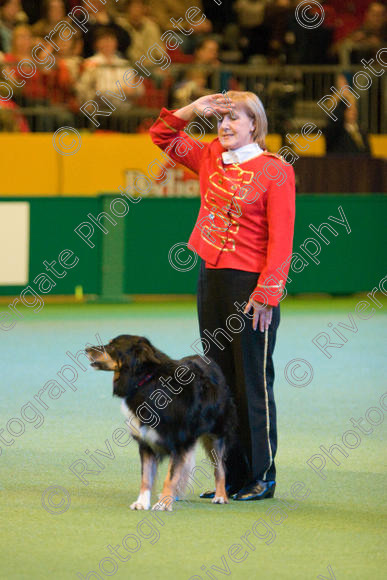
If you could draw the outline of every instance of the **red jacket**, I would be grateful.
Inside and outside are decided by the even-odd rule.
[[[206,263],[206,268],[227,268],[260,273],[252,298],[276,307],[280,301],[288,273],[292,251],[293,234],[295,214],[295,185],[293,168],[278,156],[267,152],[240,164],[223,164],[221,153],[225,150],[217,138],[210,143],[203,143],[189,136],[190,131],[184,132],[187,122],[177,117],[170,111],[162,109],[159,117],[150,130],[152,140],[174,160],[186,166],[199,175],[201,195],[201,206],[195,226],[188,243]]]

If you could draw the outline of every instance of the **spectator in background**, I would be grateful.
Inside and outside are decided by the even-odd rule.
[[[251,57],[258,54],[267,54],[267,38],[268,32],[267,28],[264,24],[265,10],[271,0],[238,0],[233,4],[233,8],[236,14],[240,32],[240,41],[244,62],[248,62]]]
[[[53,30],[55,26],[59,21],[64,20],[68,21],[65,4],[63,0],[46,0],[43,2],[42,9],[43,17],[34,24],[32,28],[34,34],[39,37],[43,37],[49,34],[51,30]]]
[[[326,141],[326,154],[345,155],[371,155],[370,147],[367,133],[358,126],[358,109],[356,99],[348,89],[343,91],[343,96],[351,103],[349,107],[340,99],[335,111],[337,117],[336,121],[330,120],[324,132]],[[339,90],[349,83],[344,75],[339,75],[337,84]]]
[[[294,12],[295,8],[290,0],[273,0],[267,7],[265,11],[264,26],[267,32],[267,56],[270,63],[286,63],[287,57],[289,38],[289,33],[291,25],[295,20]],[[302,30],[305,29],[296,22],[296,26]],[[313,29],[313,34],[316,32]]]
[[[200,68],[194,67],[190,67],[185,76],[184,80],[180,83],[177,84],[173,94],[173,108],[176,109],[183,107],[202,96],[212,94],[212,91],[207,89],[206,80],[206,74]]]
[[[83,50],[83,39],[80,33],[77,33],[68,40],[63,40],[58,36],[55,41],[59,47],[59,50],[56,55],[58,68],[62,67],[67,69],[71,82],[78,82],[84,67]]]
[[[83,44],[82,36],[78,33],[68,40],[62,40],[59,36],[56,40],[59,50],[56,54],[56,66],[52,73],[50,87],[50,98],[51,102],[64,107],[71,111],[74,115],[78,115],[80,104],[77,97],[76,85],[82,73],[84,60],[82,56]]]
[[[205,14],[201,0],[164,0],[152,2],[150,9],[150,16],[154,18],[163,31],[168,30],[175,30],[170,20],[172,18],[177,19],[182,18],[184,19],[186,11],[193,6],[197,7]],[[202,22],[194,27],[192,33],[187,36],[180,33],[183,42],[180,46],[183,53],[192,55],[199,41],[212,32],[213,26],[206,14],[206,19]],[[220,12],[224,8],[219,8]]]
[[[118,19],[118,23],[129,32],[131,43],[127,51],[127,56],[131,62],[135,62],[147,53],[148,49],[156,43],[160,44],[160,38],[162,33],[158,24],[147,16],[147,7],[143,0],[129,0],[126,13]],[[147,58],[143,63],[148,64]]]
[[[118,119],[124,120],[126,115],[137,98],[145,91],[142,85],[134,88],[126,85],[122,80],[125,73],[129,68],[129,62],[118,54],[118,42],[115,30],[103,26],[94,32],[95,44],[95,54],[84,61],[84,71],[77,84],[77,91],[79,98],[82,102],[89,100],[100,101],[99,96],[103,96],[106,91],[112,91],[122,99],[117,82],[119,80],[126,99],[121,101],[114,98],[114,105],[116,109],[113,114],[115,122]],[[110,126],[109,117],[102,117],[100,121],[101,125],[105,128]],[[102,109],[106,110],[106,105],[101,100],[100,104]],[[98,97],[97,91],[101,92]]]
[[[40,19],[41,15],[41,2],[33,2],[30,0],[22,0],[22,7],[28,18],[28,21],[30,25],[32,25],[38,21]]]
[[[234,9],[235,0],[222,0],[222,3],[218,5],[214,0],[202,0],[202,4],[204,13],[212,25],[213,33],[223,34],[226,26],[235,22],[236,16]]]
[[[28,122],[22,114],[18,106],[11,100],[2,102],[0,109],[0,132],[29,132]]]
[[[336,45],[346,38],[355,30],[361,26],[367,8],[371,0],[348,0],[330,0],[327,2],[323,2],[324,6],[325,17],[324,22],[332,26],[334,30],[333,39],[333,43]]]
[[[0,0],[0,52],[8,53],[11,51],[13,30],[15,25],[21,23],[28,23],[28,16],[23,12],[20,0]]]
[[[385,3],[376,1],[370,3],[364,17],[363,25],[356,30],[343,42],[341,54],[342,56],[341,61],[343,64],[354,63],[360,63],[362,58],[369,59],[375,56],[376,52],[385,45],[387,38],[387,9]]]
[[[36,71],[32,77],[25,79],[18,73],[16,66],[23,58],[30,61],[32,46],[43,39],[33,37],[31,27],[23,24],[14,27],[11,52],[4,55],[3,60],[4,64],[15,70],[14,77],[23,86],[19,87],[13,87],[15,103],[21,107],[29,109],[28,113],[23,111],[28,120],[32,130],[41,132],[54,130],[63,125],[72,125],[73,117],[66,106],[52,106],[51,96],[53,87],[57,82],[55,69],[44,65],[36,65]]]
[[[194,53],[194,59],[193,63],[197,65],[212,66],[217,66],[220,64],[219,57],[219,44],[217,40],[211,37],[207,37],[200,42],[197,46]]]
[[[323,7],[325,16],[323,21],[320,25],[313,29],[308,29],[300,25],[294,17],[294,8],[304,0],[297,0],[286,18],[285,13],[285,8],[286,0],[282,0],[282,17],[282,25],[278,21],[275,25],[270,42],[270,51],[274,56],[277,51],[277,57],[284,62],[291,64],[315,65],[322,64],[335,64],[336,58],[332,51],[332,47],[335,30],[335,19],[334,10],[322,0],[319,1],[324,5]],[[314,14],[317,19],[321,16],[321,9],[311,3],[308,9],[308,17],[312,18]],[[274,10],[271,19],[267,19],[267,25],[271,27],[272,20],[277,18]]]
[[[201,0],[181,0],[164,0],[161,2],[155,1],[151,2],[147,1],[150,7],[150,14],[156,21],[159,24],[163,31],[172,29],[172,25],[169,18],[173,18],[177,19],[181,17],[184,18],[186,12],[191,6],[195,6],[204,12],[203,5]],[[202,34],[209,33],[212,31],[212,25],[208,18],[199,25],[195,26],[195,30]]]
[[[201,96],[208,95],[213,91],[207,87],[217,87],[220,81],[220,91],[237,88],[235,81],[231,78],[231,74],[226,71],[219,72],[219,71],[212,72],[208,67],[219,67],[220,63],[219,56],[219,44],[217,40],[208,36],[200,42],[195,51],[192,63],[182,80],[178,83],[173,95],[173,99],[176,107],[184,106]]]
[[[169,70],[163,70],[159,67],[155,68],[154,64],[148,59],[147,54],[148,50],[156,44],[163,45],[160,39],[162,33],[160,28],[156,22],[147,16],[148,12],[148,7],[143,0],[129,0],[126,9],[126,13],[122,15],[118,18],[118,22],[122,27],[126,29],[130,36],[131,42],[126,54],[130,62],[135,62],[146,56],[142,61],[145,66],[149,67],[152,72],[151,77],[144,79],[144,87],[146,87],[146,94],[149,99],[148,105],[152,106],[152,102],[151,93],[157,94],[157,91],[161,89],[165,90],[165,100],[167,96],[168,89],[164,88],[168,85],[170,78]]]
[[[47,89],[47,78],[50,71],[38,65],[34,76],[28,79],[24,79],[17,71],[16,66],[22,59],[30,59],[33,45],[33,37],[31,27],[25,24],[17,24],[13,30],[11,50],[3,55],[3,63],[15,69],[14,77],[18,82],[24,85],[20,87],[13,87],[16,102],[21,106],[26,106],[47,105],[48,92]]]
[[[176,87],[173,93],[172,98],[175,107],[179,108],[188,104],[194,100],[200,97],[211,93],[211,89],[207,89],[211,74],[205,67],[218,67],[220,63],[218,58],[219,52],[219,45],[216,39],[208,38],[200,42],[197,47],[194,54],[192,63],[181,79],[177,82]]]
[[[88,24],[88,32],[84,34],[84,57],[87,58],[91,57],[94,53],[96,33],[102,26],[106,27],[114,31],[117,43],[117,50],[124,58],[131,43],[131,39],[128,31],[119,24],[115,15],[114,10],[115,1],[106,0],[106,5],[98,4],[98,10],[95,14],[91,13]]]
[[[193,64],[204,69],[209,66],[217,68],[221,63],[219,57],[219,42],[216,38],[207,37],[200,42],[195,50]],[[235,79],[233,79],[231,73],[224,71],[219,71],[215,70],[214,72],[208,71],[206,73],[206,80],[207,86],[220,91],[237,90],[241,88]]]

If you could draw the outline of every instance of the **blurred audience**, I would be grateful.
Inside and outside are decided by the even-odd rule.
[[[212,92],[208,88],[206,82],[206,76],[200,68],[193,67],[188,70],[183,81],[177,84],[173,92],[173,108],[178,109],[190,103],[196,99]]]
[[[28,23],[28,16],[23,12],[20,0],[0,0],[0,51],[6,53],[11,51],[13,28],[20,23]]]
[[[33,130],[40,131],[50,131],[61,125],[71,125],[73,118],[66,100],[55,99],[55,94],[59,91],[64,90],[67,97],[69,89],[67,85],[69,79],[62,81],[58,74],[58,69],[49,68],[45,65],[36,65],[36,70],[30,78],[23,77],[17,69],[17,65],[22,59],[30,60],[31,50],[37,39],[32,34],[31,26],[24,24],[15,25],[13,32],[11,52],[4,54],[1,59],[7,72],[15,71],[13,76],[19,86],[13,86],[13,102],[28,111],[26,115]],[[31,72],[31,65],[24,65],[23,71]]]
[[[131,39],[128,31],[120,25],[114,9],[115,5],[115,0],[107,0],[105,5],[98,3],[98,11],[94,14],[90,11],[90,17],[87,25],[88,31],[84,35],[84,57],[87,58],[94,54],[94,50],[97,30],[104,26],[112,30],[114,30],[117,41],[117,50],[123,58],[126,53],[131,43]]]
[[[373,57],[380,48],[384,47],[387,39],[387,9],[385,3],[376,1],[370,3],[367,9],[361,26],[351,33],[340,45],[339,50],[341,57],[342,64],[360,63],[362,59],[369,59]]]
[[[194,58],[193,63],[197,65],[206,65],[217,66],[220,64],[219,57],[219,44],[217,40],[209,37],[202,40],[197,46],[194,53]]]
[[[201,23],[194,26],[191,34],[187,35],[178,32],[171,22],[171,18],[178,20],[183,17],[183,25],[184,27],[185,13],[190,7],[195,6],[205,13],[203,7],[202,0],[163,0],[162,2],[156,1],[150,2],[150,14],[160,26],[162,31],[171,30],[176,31],[182,40],[181,49],[185,54],[192,54],[194,51],[198,42],[207,35],[211,33],[213,29],[212,21],[207,16]],[[218,6],[220,12],[224,10],[224,7]],[[191,28],[186,23],[186,28]]]
[[[148,49],[156,43],[160,43],[160,38],[162,33],[158,24],[153,20],[147,16],[148,12],[148,8],[143,0],[129,0],[127,6],[126,12],[118,20],[119,24],[128,31],[131,39],[131,43],[127,51],[127,55],[130,61],[135,62],[143,56],[147,54]],[[147,64],[150,61],[146,58],[143,63]]]
[[[358,107],[356,97],[347,89],[342,90],[349,82],[344,75],[339,75],[337,85],[339,90],[341,90],[343,95],[350,104],[348,105],[340,99],[334,112],[338,120],[330,120],[324,132],[326,141],[326,154],[345,155],[371,155],[370,147],[367,133],[359,127],[358,120]]]
[[[6,66],[4,67],[9,73],[12,68],[15,70],[14,77],[21,87],[13,87],[15,101],[21,106],[49,105],[48,98],[48,78],[50,70],[37,65],[35,74],[26,80],[19,72],[16,67],[19,62],[23,59],[30,59],[34,39],[30,25],[19,24],[14,27],[13,32],[11,50],[3,55],[2,61]],[[27,66],[25,70],[31,72],[31,67]]]
[[[170,20],[171,18],[178,19],[182,17],[184,19],[185,14],[188,9],[193,6],[197,7],[204,13],[202,0],[164,0],[161,2],[155,1],[149,3],[152,16],[160,26],[163,31],[173,29],[173,26]],[[195,26],[193,34],[209,34],[212,30],[212,24],[208,17],[200,24]],[[219,7],[219,10],[223,10],[224,8]]]
[[[266,52],[269,62],[280,62],[285,63],[287,60],[286,56],[288,51],[290,24],[295,21],[294,11],[295,5],[289,0],[275,0],[267,5],[265,13],[264,26],[267,32],[267,45]],[[302,30],[304,29],[297,23],[298,27]],[[314,36],[315,31],[314,29],[312,37]]]
[[[67,69],[69,75],[73,82],[78,81],[83,70],[85,61],[82,55],[83,53],[83,39],[80,33],[78,33],[68,40],[59,39],[59,36],[56,40],[59,50],[56,55],[58,68],[62,67]]]
[[[290,16],[288,14],[288,25],[286,29],[284,20],[282,23],[282,30],[278,24],[273,26],[275,32],[273,42],[270,47],[271,54],[273,57],[277,48],[277,54],[283,52],[282,60],[289,64],[300,64],[304,65],[323,64],[335,64],[335,57],[332,51],[332,46],[336,24],[337,24],[336,14],[332,7],[325,2],[322,1],[325,15],[323,21],[320,25],[313,29],[309,29],[301,26],[293,16],[294,8],[293,4]],[[321,10],[312,4],[308,9],[308,17],[312,18],[314,13],[316,19],[321,17]],[[296,0],[295,6],[302,4],[303,0]],[[283,12],[282,16],[283,20],[285,16]]]
[[[173,93],[173,106],[179,108],[186,105],[199,97],[212,92],[210,88],[211,84],[211,78],[212,74],[207,67],[218,67],[220,63],[219,58],[219,44],[215,39],[207,38],[199,43],[195,51],[191,65],[186,71],[177,83]]]
[[[44,0],[42,7],[42,17],[32,26],[33,33],[37,36],[42,38],[50,33],[58,22],[62,20],[67,20],[68,22],[66,7],[63,0]]]
[[[203,11],[211,24],[213,33],[223,35],[228,24],[235,23],[236,16],[234,10],[235,0],[222,0],[222,4],[218,4],[213,0],[202,0]]]
[[[289,95],[289,82],[305,81],[310,94],[309,80],[315,79],[315,73],[295,72],[288,82],[281,68],[267,79],[258,67],[262,65],[280,65],[360,64],[361,59],[375,58],[376,51],[386,45],[387,7],[385,0],[319,0],[325,11],[324,23],[312,30],[301,26],[295,17],[295,9],[305,0],[224,0],[219,4],[213,0],[103,0],[94,0],[95,14],[83,0],[0,0],[0,64],[7,68],[21,59],[31,59],[31,48],[41,41],[56,61],[53,67],[37,65],[36,73],[26,80],[16,73],[16,77],[24,86],[14,88],[14,105],[24,107],[51,107],[76,115],[82,101],[95,98],[96,91],[117,90],[116,83],[127,68],[139,61],[151,71],[151,75],[144,74],[144,81],[135,91],[120,83],[128,93],[124,103],[115,98],[114,103],[126,109],[132,103],[144,109],[174,104],[178,107],[207,92],[228,90],[232,88],[252,90],[266,96],[269,109],[272,102],[276,107],[272,117],[282,123],[280,102],[272,95]],[[56,34],[55,41],[60,48],[57,52],[43,40],[61,19],[71,22],[67,15],[72,8],[83,5],[89,12],[86,34],[79,32],[71,39],[64,41]],[[179,46],[160,56],[159,62],[169,60],[174,64],[189,64],[184,68],[157,65],[158,55],[153,51],[153,66],[146,54],[156,44],[165,49],[161,36],[165,30],[172,30],[182,41]],[[178,22],[187,29],[191,26],[185,22],[185,12],[194,5],[207,16],[189,35],[178,29]],[[246,64],[246,68],[232,74],[226,68],[234,64]],[[308,7],[308,14],[319,13],[319,8],[312,3]],[[11,103],[6,113],[15,112]],[[294,98],[301,101],[301,91]],[[356,113],[355,105],[349,118]],[[350,128],[353,120],[346,122]],[[30,123],[32,131],[36,125]]]
[[[268,29],[265,20],[265,10],[272,0],[237,0],[233,5],[239,27],[240,40],[240,44],[243,54],[243,58],[244,62],[248,62],[253,55],[262,54],[266,54],[268,45]]]
[[[219,89],[219,91],[237,89],[238,87],[237,83],[232,79],[232,75],[226,71],[220,71],[216,70],[220,66],[219,53],[219,44],[216,39],[209,37],[200,42],[195,51],[192,63],[182,78],[177,83],[173,93],[173,102],[175,107],[179,108],[185,105],[199,97]],[[215,72],[211,70],[215,67]]]
[[[78,98],[76,88],[77,83],[80,78],[84,68],[84,60],[82,56],[83,46],[82,35],[78,34],[73,36],[70,40],[64,40],[57,38],[56,42],[59,48],[56,58],[56,66],[52,73],[51,92],[51,101],[58,104],[65,104],[70,111],[77,116],[80,104]]]
[[[122,111],[126,110],[131,107],[133,101],[143,93],[145,88],[140,84],[137,88],[130,87],[123,82],[123,77],[125,73],[129,68],[129,62],[118,53],[118,41],[115,30],[104,26],[96,30],[94,35],[95,41],[95,53],[84,61],[84,70],[76,86],[79,99],[83,102],[89,100],[93,100],[100,101],[99,97],[108,91],[114,92],[121,100],[115,98],[113,102],[115,107]],[[117,81],[121,84],[123,94],[121,96]],[[106,109],[106,105],[101,102],[102,109]]]
[[[28,18],[29,25],[32,25],[40,19],[42,14],[42,1],[21,0],[22,7]]]

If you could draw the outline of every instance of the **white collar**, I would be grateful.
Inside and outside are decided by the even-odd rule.
[[[230,150],[222,152],[222,156],[224,164],[241,163],[260,155],[263,151],[257,143],[250,143],[246,145],[238,148],[234,150]]]

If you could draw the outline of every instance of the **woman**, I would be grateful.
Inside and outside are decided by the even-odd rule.
[[[0,51],[5,53],[10,52],[12,44],[12,38],[14,26],[18,24],[27,22],[28,20],[27,15],[23,12],[20,0],[0,0]]]
[[[19,85],[14,89],[15,101],[22,107],[45,106],[48,102],[48,70],[39,65],[33,76],[27,79],[21,75],[17,69],[17,66],[21,61],[31,59],[31,51],[33,47],[33,37],[30,25],[20,24],[14,27],[12,41],[11,51],[5,54],[3,58],[3,63],[10,66],[4,67],[11,75],[12,69],[16,69],[14,75]],[[24,70],[30,72],[31,68],[27,66]]]
[[[279,304],[290,263],[295,213],[294,170],[279,157],[265,151],[265,136],[267,132],[267,119],[261,102],[254,93],[231,91],[225,94],[205,96],[174,112],[163,109],[150,131],[153,142],[167,152],[169,156],[199,174],[201,193],[201,208],[189,244],[202,259],[198,285],[198,310],[200,330],[206,356],[215,360],[223,370],[237,406],[239,427],[234,447],[229,450],[227,461],[227,491],[236,500],[256,500],[273,497],[275,488],[276,413],[273,389],[274,371],[272,358],[280,316]],[[188,136],[192,130],[185,125],[196,115],[209,116],[211,113],[218,118],[218,138],[205,144]],[[201,497],[213,497],[213,492],[205,492]],[[238,313],[246,314],[244,318],[234,316]]]

